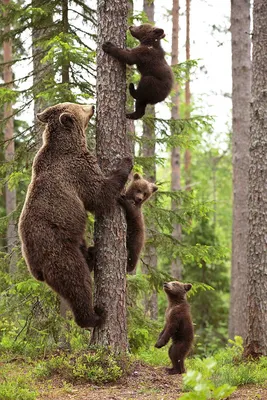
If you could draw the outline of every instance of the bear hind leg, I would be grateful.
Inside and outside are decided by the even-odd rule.
[[[134,99],[137,99],[137,92],[135,88],[133,83],[130,83],[129,86],[129,91],[131,95]]]
[[[135,108],[135,112],[131,113],[127,113],[126,116],[129,119],[136,120],[142,118],[144,116],[147,103],[137,100],[136,103]]]
[[[169,349],[169,356],[171,360],[172,364],[172,368],[168,370],[169,375],[170,374],[180,374],[185,373],[185,367],[184,362],[186,354],[183,343],[172,343],[172,344]]]
[[[79,249],[68,249],[63,249],[58,260],[53,260],[53,265],[45,271],[44,276],[46,283],[63,298],[67,301],[74,315],[77,325],[83,328],[88,328],[97,326],[101,324],[104,316],[94,311],[92,301],[92,285],[89,270],[85,260]]]

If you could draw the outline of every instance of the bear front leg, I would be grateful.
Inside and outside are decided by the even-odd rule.
[[[108,54],[125,64],[132,65],[137,63],[137,58],[133,51],[134,50],[122,49],[119,48],[111,42],[107,41],[109,42],[105,42],[102,46],[103,51]]]
[[[133,164],[131,157],[126,157],[121,160],[119,167],[109,176],[105,178],[102,182],[98,195],[96,204],[95,209],[96,214],[101,214],[110,212],[115,204],[115,202],[118,198],[120,196],[121,192],[124,187],[132,168]]]
[[[155,345],[156,348],[160,348],[166,345],[169,341],[171,337],[170,331],[167,326],[166,326],[162,332],[161,332],[157,341]]]

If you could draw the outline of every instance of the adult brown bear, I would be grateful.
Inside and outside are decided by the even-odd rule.
[[[78,325],[85,328],[96,326],[102,322],[101,310],[93,310],[92,299],[92,284],[89,270],[85,259],[80,249],[80,245],[84,238],[86,223],[86,211],[104,214],[115,204],[126,182],[132,166],[132,160],[128,156],[122,159],[118,168],[108,177],[104,176],[94,156],[88,152],[85,130],[94,111],[92,106],[81,105],[69,103],[63,103],[48,108],[36,117],[46,125],[43,136],[43,144],[36,156],[33,163],[32,179],[29,186],[24,206],[19,221],[19,232],[22,243],[22,251],[30,271],[35,278],[45,282],[69,303]]]

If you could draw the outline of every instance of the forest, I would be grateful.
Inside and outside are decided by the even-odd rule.
[[[110,399],[223,400],[223,399],[267,399],[267,4],[265,0],[0,0],[0,400]],[[70,192],[70,176],[73,177],[72,185],[80,185],[80,175],[86,172],[76,167],[73,143],[90,155],[89,176],[81,175],[84,192],[96,198],[80,200],[68,207],[63,194]],[[164,65],[163,84],[158,95],[156,84],[141,95],[158,97],[154,104],[140,102],[141,82],[147,82],[147,68],[157,74]],[[32,183],[40,183],[39,168],[50,178],[47,187],[41,186],[37,212],[28,224],[24,224],[28,208],[23,204],[31,204]],[[76,225],[72,222],[82,203],[83,235],[76,240]],[[45,146],[50,140],[63,146],[56,151],[52,144],[48,165],[43,157]],[[45,268],[54,260],[59,281],[53,282]],[[136,54],[137,45],[145,49],[147,64],[130,57]],[[137,35],[137,26],[145,26],[154,41]],[[41,275],[31,273],[31,251]],[[51,230],[41,228],[41,221],[51,221]],[[58,246],[56,232],[63,232],[62,247]],[[103,193],[94,189],[103,177]],[[135,197],[130,198],[131,189],[136,184]],[[84,322],[90,307],[91,320]],[[64,253],[77,246],[77,253]]]

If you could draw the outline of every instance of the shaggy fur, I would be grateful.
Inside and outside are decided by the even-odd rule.
[[[145,240],[145,225],[141,207],[159,188],[153,183],[151,183],[144,179],[138,173],[134,173],[133,180],[127,189],[125,195],[120,197],[118,200],[125,210],[126,214],[127,228],[127,249],[128,255],[127,272],[132,272],[135,268],[138,262]]]
[[[29,186],[25,202],[19,222],[19,232],[22,243],[22,251],[30,271],[35,278],[45,282],[69,303],[75,317],[76,323],[83,328],[94,327],[102,322],[103,316],[99,310],[93,310],[92,299],[92,284],[90,274],[80,246],[83,241],[86,224],[86,211],[103,213],[109,211],[114,204],[125,184],[132,166],[131,158],[123,158],[120,165],[108,178],[104,176],[94,156],[88,152],[87,147],[85,130],[94,111],[92,106],[80,105],[69,103],[62,103],[47,109],[36,117],[46,125],[43,136],[43,145],[36,155],[33,164],[32,180]]]
[[[171,69],[164,58],[165,54],[160,44],[160,40],[165,37],[164,30],[153,26],[149,24],[144,24],[140,26],[131,26],[129,29],[133,37],[140,41],[140,45],[133,49],[120,49],[110,42],[103,43],[103,50],[123,63],[131,65],[136,64],[138,70],[141,74],[141,79],[136,90],[132,82],[129,86],[130,95],[136,100],[136,107],[135,112],[125,115],[130,119],[140,119],[145,113],[146,104],[155,104],[162,101],[167,97],[171,90],[173,85],[173,74]]]
[[[169,356],[172,362],[173,367],[167,371],[171,374],[180,374],[185,372],[185,368],[184,361],[192,346],[194,334],[193,325],[190,312],[190,307],[186,299],[186,293],[191,289],[192,285],[190,284],[185,284],[175,281],[174,282],[164,283],[163,286],[168,298],[168,306],[165,313],[166,321],[164,329],[160,334],[155,347],[160,348],[164,346],[172,339],[172,344],[169,349]]]

